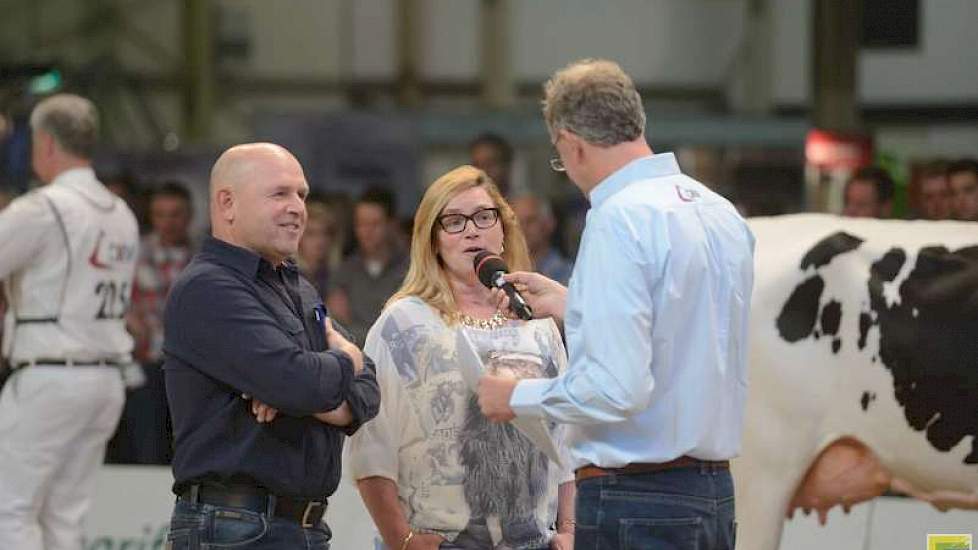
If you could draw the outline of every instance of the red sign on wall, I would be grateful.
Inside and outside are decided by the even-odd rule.
[[[823,168],[842,168],[855,169],[872,164],[873,152],[872,141],[871,137],[863,135],[846,135],[824,130],[813,129],[807,134],[805,149],[806,163]]]

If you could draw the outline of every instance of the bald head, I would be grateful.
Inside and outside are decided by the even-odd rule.
[[[211,215],[212,232],[216,238],[253,251],[275,265],[295,254],[306,221],[305,200],[308,190],[303,171],[297,159],[283,147],[268,143],[254,143],[235,146],[222,153],[212,169],[210,181]]]
[[[217,189],[235,186],[244,183],[255,180],[255,170],[261,170],[265,171],[272,170],[291,169],[302,173],[302,169],[297,159],[286,149],[278,145],[270,143],[251,143],[234,146],[226,150],[218,159],[211,170],[210,181],[210,190],[212,199]]]

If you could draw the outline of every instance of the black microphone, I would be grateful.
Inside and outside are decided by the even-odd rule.
[[[488,251],[484,250],[476,255],[473,262],[475,271],[481,283],[489,288],[500,288],[508,295],[510,303],[510,307],[519,318],[525,320],[531,320],[533,316],[532,309],[515,288],[513,284],[504,279],[503,275],[508,273],[508,267],[501,257]]]

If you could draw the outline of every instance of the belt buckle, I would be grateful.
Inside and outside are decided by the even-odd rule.
[[[324,503],[320,501],[311,501],[307,503],[307,504],[303,513],[301,524],[301,528],[311,528],[316,526],[309,521],[309,517],[314,509],[324,507]]]

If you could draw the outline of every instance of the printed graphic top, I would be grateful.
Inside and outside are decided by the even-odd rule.
[[[380,476],[397,482],[400,503],[413,530],[434,532],[457,544],[482,540],[480,547],[538,548],[546,545],[556,513],[558,483],[573,481],[560,426],[550,426],[562,455],[563,469],[556,465],[510,424],[492,424],[480,413],[474,393],[467,388],[459,370],[455,330],[465,330],[489,371],[519,378],[553,378],[566,368],[566,355],[559,331],[552,319],[509,322],[492,330],[445,324],[437,311],[416,297],[399,300],[385,310],[368,334],[365,351],[375,362],[382,395],[380,414],[351,438],[346,463],[354,479]]]

